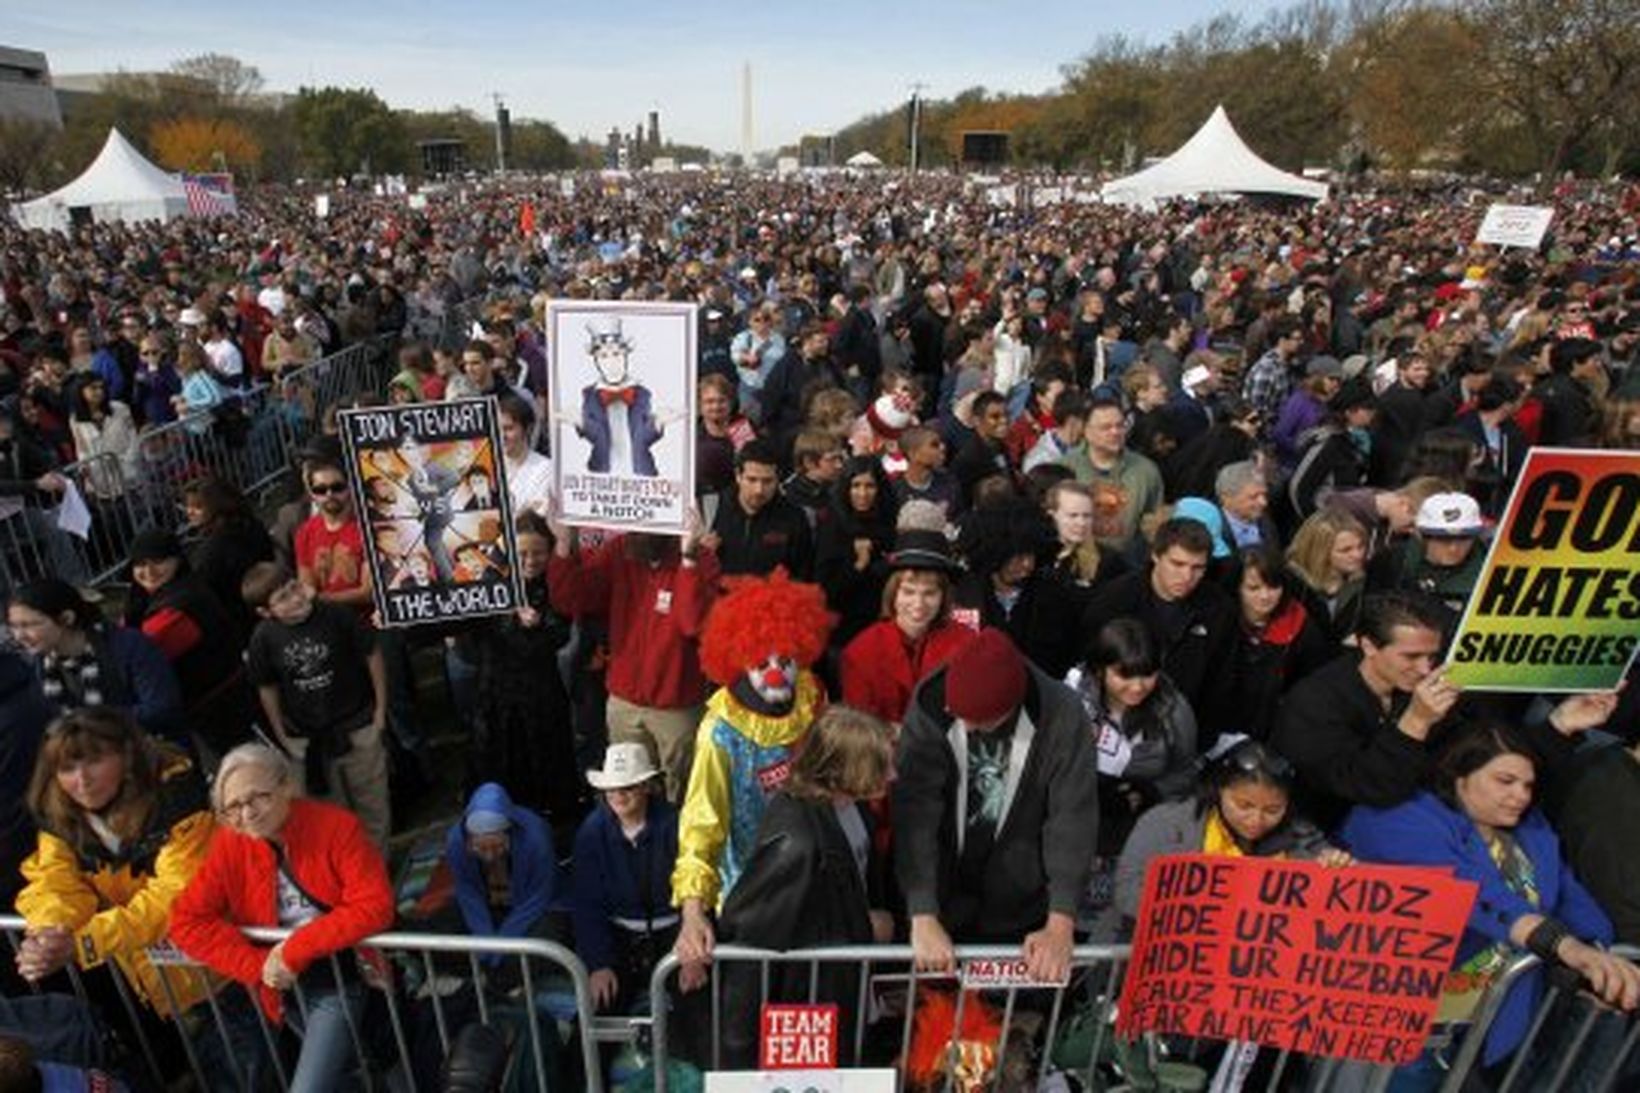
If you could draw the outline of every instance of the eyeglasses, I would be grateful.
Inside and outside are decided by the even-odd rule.
[[[313,483],[310,487],[310,492],[316,496],[334,495],[345,493],[348,487],[344,482],[330,482],[328,483]]]
[[[275,793],[268,790],[256,790],[235,802],[226,802],[217,810],[219,815],[225,819],[236,820],[249,811],[259,813],[275,798]]]

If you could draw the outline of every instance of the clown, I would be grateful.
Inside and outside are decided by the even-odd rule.
[[[586,469],[592,473],[657,477],[659,473],[652,449],[664,434],[664,427],[654,414],[652,392],[630,375],[630,357],[635,344],[623,333],[619,318],[607,318],[588,325],[588,354],[599,377],[598,382],[582,389],[582,409],[576,432],[591,446]]]
[[[809,667],[823,652],[835,617],[827,613],[821,588],[789,580],[782,569],[768,577],[737,580],[707,618],[700,642],[701,667],[720,687],[708,700],[699,730],[680,820],[678,860],[672,876],[673,902],[680,908],[683,920],[676,951],[686,964],[702,964],[710,955],[713,931],[707,915],[733,887],[750,855],[767,800],[784,783],[797,747],[824,706],[824,689]]]

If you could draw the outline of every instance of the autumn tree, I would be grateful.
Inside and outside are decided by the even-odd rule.
[[[261,163],[262,147],[253,135],[236,121],[190,117],[160,123],[150,132],[149,141],[152,154],[161,165],[173,170],[197,172],[225,170],[244,175],[255,175]]]
[[[1640,0],[1471,0],[1466,10],[1483,31],[1474,89],[1496,105],[1499,123],[1512,124],[1532,147],[1546,176],[1553,176],[1572,162],[1576,153],[1592,139],[1604,138],[1606,158],[1615,162],[1625,149],[1611,147],[1611,143],[1632,141],[1640,90]]]
[[[1347,90],[1347,111],[1370,155],[1403,171],[1430,162],[1455,162],[1462,156],[1473,121],[1485,106],[1472,94],[1455,94],[1453,89],[1474,87],[1482,32],[1463,12],[1450,8],[1418,5],[1385,9],[1358,24],[1339,58]]]

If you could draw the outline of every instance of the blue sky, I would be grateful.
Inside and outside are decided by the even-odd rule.
[[[422,108],[468,107],[488,114],[491,92],[502,92],[516,117],[546,117],[572,136],[600,137],[614,124],[628,130],[658,108],[664,137],[730,151],[739,147],[741,64],[753,65],[755,146],[761,150],[840,127],[862,114],[904,100],[917,80],[936,98],[979,84],[1002,90],[1035,93],[1058,84],[1061,66],[1087,51],[1102,34],[1121,33],[1155,42],[1233,5],[1252,18],[1279,4],[1264,0],[1234,5],[1218,0],[1158,0],[1118,5],[1056,0],[946,0],[937,6],[864,0],[665,3],[617,0],[602,3],[496,0],[359,4],[340,0],[283,0],[267,3],[6,0],[0,19],[0,44],[43,50],[54,73],[158,69],[183,56],[217,50],[260,67],[270,90],[293,90],[304,83],[372,87],[394,106]]]

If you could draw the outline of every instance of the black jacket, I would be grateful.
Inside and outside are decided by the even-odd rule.
[[[1210,743],[1219,731],[1240,729],[1230,702],[1234,680],[1232,668],[1238,624],[1236,604],[1222,588],[1206,579],[1174,610],[1157,596],[1151,583],[1151,566],[1117,578],[1095,593],[1084,612],[1081,636],[1088,643],[1106,623],[1118,618],[1137,618],[1148,626],[1162,650],[1162,667],[1196,713],[1205,743]]]
[[[20,864],[35,848],[35,826],[25,802],[27,788],[33,772],[40,743],[53,712],[42,693],[40,683],[31,663],[19,653],[0,650],[0,905],[9,913],[21,885]]]
[[[1495,518],[1500,516],[1522,468],[1530,445],[1520,427],[1511,418],[1505,418],[1499,425],[1499,450],[1494,454],[1487,445],[1484,424],[1476,411],[1472,410],[1459,414],[1454,424],[1465,431],[1480,450],[1486,453],[1484,457],[1490,489],[1487,496],[1478,498],[1485,514]]]
[[[781,792],[768,803],[748,864],[724,905],[718,928],[722,942],[776,950],[872,943],[868,890],[832,802],[796,799]],[[758,1013],[760,1002],[835,1002],[840,1008],[839,1063],[852,1065],[853,1015],[859,993],[857,964],[823,964],[817,976],[815,997],[810,997],[810,967],[807,963],[772,965],[767,996],[760,999],[760,973],[756,964],[740,963],[724,971],[727,1013],[749,1015]],[[724,1027],[725,1064],[746,1070],[757,1066],[758,1022],[747,1019],[728,1021]]]
[[[755,515],[748,515],[740,505],[732,487],[717,497],[716,512],[711,522],[712,530],[721,537],[717,552],[724,575],[767,575],[777,566],[784,565],[795,580],[810,580],[813,568],[813,546],[808,519],[800,508],[778,495]]]
[[[1360,674],[1361,653],[1351,650],[1296,684],[1287,694],[1277,719],[1272,745],[1296,766],[1299,777],[1299,811],[1330,832],[1354,803],[1386,808],[1411,798],[1421,787],[1432,766],[1428,744],[1401,733],[1397,724],[1411,697],[1397,691],[1386,711]]]
[[[960,579],[952,591],[953,610],[972,613],[975,624],[1005,631],[1025,656],[1052,678],[1061,679],[1080,658],[1082,651],[1078,633],[1076,608],[1081,599],[1060,595],[1063,586],[1039,570],[1025,584],[1011,611],[1006,612],[992,590],[990,577],[979,573],[970,573]]]
[[[1367,482],[1368,461],[1354,442],[1347,429],[1337,426],[1327,426],[1308,439],[1302,449],[1299,461],[1287,483],[1287,504],[1294,529],[1322,506],[1327,496],[1336,491],[1360,487]]]
[[[1580,751],[1550,782],[1544,803],[1562,843],[1567,861],[1614,923],[1616,941],[1630,945],[1640,944],[1640,858],[1634,854],[1633,835],[1640,827],[1640,761],[1624,746],[1605,746]]]
[[[1396,382],[1379,396],[1377,417],[1373,428],[1372,481],[1374,485],[1389,488],[1399,485],[1402,469],[1424,427],[1425,392]]]
[[[1076,694],[1039,671],[1030,668],[1024,707],[1035,729],[1020,771],[1014,797],[995,835],[979,889],[958,891],[960,784],[958,761],[948,736],[953,723],[944,701],[948,668],[941,667],[915,690],[900,736],[893,799],[896,872],[909,914],[936,914],[955,942],[1016,942],[1043,925],[1050,911],[1074,916],[1092,866],[1098,826],[1097,774],[1090,729]]]
[[[860,377],[874,389],[881,369],[879,337],[875,319],[869,310],[852,305],[840,321],[833,342],[834,356],[845,370],[851,367],[859,368]]]
[[[1586,387],[1568,374],[1556,373],[1535,385],[1532,392],[1543,408],[1539,443],[1546,447],[1567,447],[1586,446],[1592,443],[1597,430],[1597,413],[1592,395]]]

